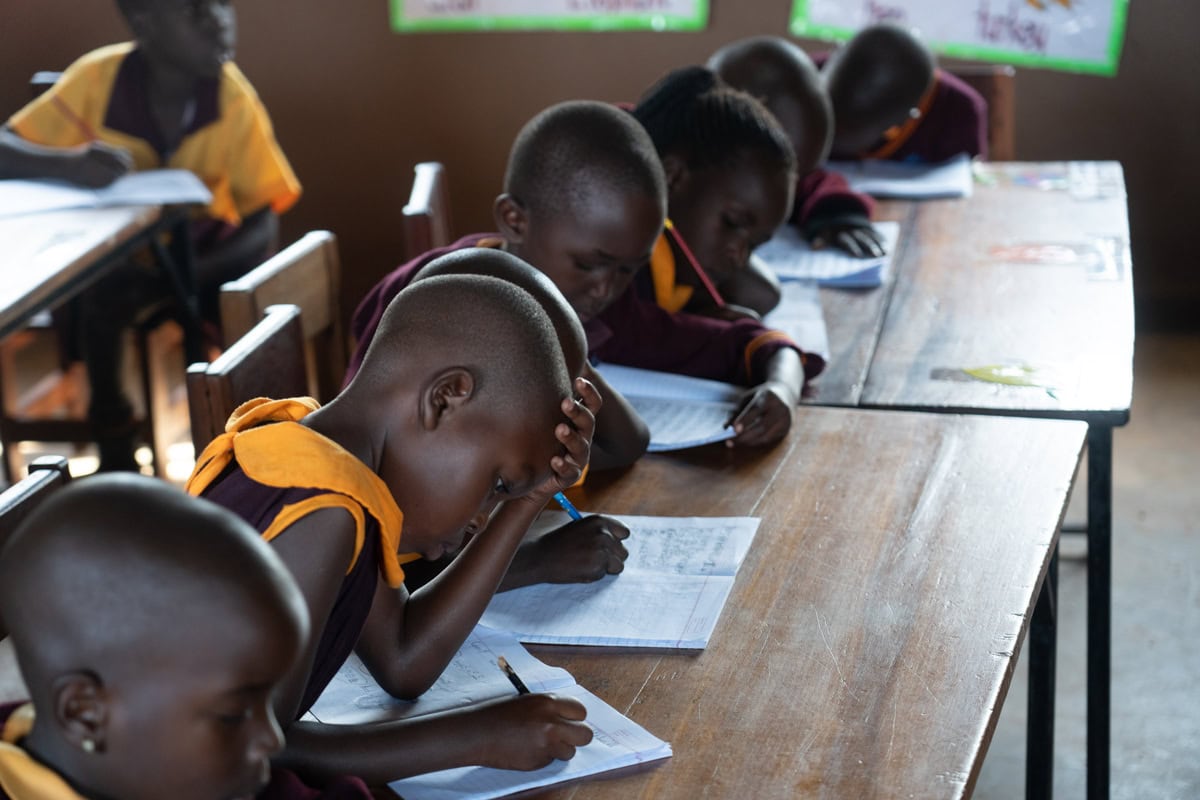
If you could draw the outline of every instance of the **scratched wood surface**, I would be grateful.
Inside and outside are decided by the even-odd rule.
[[[1126,201],[1121,167],[1112,161],[1075,164],[1016,163],[991,165],[971,198],[919,204],[899,273],[861,398],[863,406],[939,410],[988,411],[1077,418],[1114,426],[1126,423],[1131,399],[1134,328]],[[962,370],[996,366],[1031,386],[972,379]]]
[[[45,308],[56,293],[77,282],[98,260],[152,225],[161,217],[160,206],[129,206],[110,208],[55,211],[0,219],[0,336],[10,333],[32,314]]]
[[[882,286],[867,289],[821,288],[820,292],[830,351],[830,358],[825,369],[812,386],[812,395],[802,401],[807,404],[854,406],[859,404],[868,371],[891,295],[897,282],[897,270],[903,264],[902,255],[909,239],[908,233],[916,213],[916,204],[909,201],[879,201],[874,218],[878,221],[897,221],[900,225],[900,237],[893,258],[891,276]]]
[[[650,769],[549,790],[542,795],[557,798],[831,797],[961,797],[969,795],[1003,700],[1084,439],[1085,426],[1077,422],[809,408],[787,440],[766,453],[727,453],[716,447],[682,457],[647,457],[616,479],[589,480],[581,504],[611,513],[686,515],[757,514],[763,521],[709,647],[700,653],[618,653],[547,647],[534,648],[541,659],[568,668],[580,683],[671,744],[676,755]]]

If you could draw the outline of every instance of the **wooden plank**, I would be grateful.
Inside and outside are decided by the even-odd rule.
[[[821,288],[820,293],[830,349],[830,358],[825,369],[812,386],[812,394],[801,402],[809,404],[844,406],[858,406],[889,301],[897,281],[898,269],[903,263],[903,255],[916,212],[916,204],[904,201],[884,201],[877,204],[876,220],[900,222],[901,230],[897,251],[893,255],[893,267],[891,277],[884,285],[870,289]]]
[[[674,746],[675,757],[650,770],[555,789],[547,796],[580,798],[811,797],[960,797],[969,795],[996,721],[1055,535],[1086,432],[1082,423],[809,408],[784,445],[760,454],[735,454],[728,470],[715,470],[713,453],[643,459],[619,480],[588,482],[588,507],[616,514],[759,514],[763,522],[709,647],[701,653],[633,655],[539,647],[538,657],[567,668],[580,682]]]
[[[902,275],[890,303],[862,396],[864,406],[914,409],[981,411],[1078,418],[1109,425],[1126,423],[1132,394],[1133,317],[1132,278],[1123,176],[1118,163],[1083,164],[1000,164],[988,169],[989,184],[978,185],[972,198],[920,204],[903,257]],[[970,378],[963,369],[985,367],[1033,368],[1032,385],[1012,385]],[[1071,190],[1087,190],[1088,179],[1096,180],[1095,196],[1079,198]]]

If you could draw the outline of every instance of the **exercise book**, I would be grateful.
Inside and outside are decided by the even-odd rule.
[[[735,434],[729,422],[736,412],[745,389],[734,385],[687,376],[603,363],[596,365],[597,371],[631,404],[648,426],[650,433],[649,453],[684,449],[731,439]]]
[[[107,207],[125,205],[208,204],[212,195],[202,181],[191,171],[178,169],[165,169],[128,173],[103,188],[89,188],[54,179],[22,179],[0,180],[0,217],[16,216],[60,210]]]
[[[924,163],[877,160],[827,162],[827,168],[842,175],[852,190],[877,197],[915,200],[970,197],[973,189],[972,159],[964,153],[940,163]]]
[[[508,631],[525,643],[700,649],[707,645],[734,584],[735,576],[757,532],[759,519],[750,517],[667,517],[619,516],[631,533],[624,543],[629,553],[623,572],[587,584],[538,584],[495,594],[480,622],[488,627]],[[539,518],[537,531],[569,523],[565,514],[546,512]],[[647,608],[655,608],[655,614],[645,614]]]
[[[671,757],[671,745],[657,738],[578,684],[566,670],[549,666],[534,657],[511,635],[477,625],[436,683],[416,701],[408,702],[391,697],[377,684],[357,656],[350,656],[305,718],[328,724],[359,724],[411,718],[518,694],[497,663],[501,655],[532,692],[549,692],[578,699],[587,709],[586,723],[595,731],[592,742],[578,750],[570,761],[555,761],[541,769],[529,772],[477,767],[450,769],[393,782],[390,787],[407,800],[459,800],[493,798]]]
[[[900,227],[898,222],[885,221],[873,224],[883,239],[885,255],[881,257],[860,258],[830,246],[815,250],[793,225],[781,226],[770,240],[755,251],[755,255],[769,266],[786,286],[789,281],[816,281],[822,286],[845,288],[873,288],[886,282],[899,237]],[[808,350],[804,342],[798,341],[802,348]]]

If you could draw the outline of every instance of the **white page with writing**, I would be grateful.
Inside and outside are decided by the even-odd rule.
[[[567,670],[547,665],[530,654],[511,634],[481,626],[476,627],[434,685],[414,702],[394,698],[380,687],[357,656],[351,655],[315,703],[310,712],[317,721],[332,724],[357,724],[414,717],[478,703],[489,699],[515,695],[515,690],[498,665],[498,658],[503,655],[532,692],[556,691],[575,682]]]
[[[738,407],[738,400],[746,389],[729,384],[681,375],[610,364],[598,364],[596,369],[634,408],[648,425],[651,437],[649,452],[656,452],[683,449],[733,438],[733,429],[726,424]]]
[[[524,642],[638,647],[703,648],[711,636],[733,585],[734,577],[757,531],[759,519],[746,517],[718,518],[686,518],[623,516],[619,519],[631,529],[624,543],[629,552],[624,572],[588,584],[539,584],[496,594],[480,621],[487,626],[511,632]],[[655,614],[645,614],[646,608],[655,608]]]
[[[755,250],[755,255],[768,265],[783,282],[815,279],[820,285],[847,288],[869,288],[881,285],[886,281],[899,237],[900,227],[898,222],[891,221],[873,223],[883,240],[886,255],[875,258],[859,258],[834,247],[814,249],[793,225],[781,226],[770,240]]]
[[[574,685],[556,693],[578,699],[587,709],[586,724],[593,729],[594,737],[591,743],[579,749],[570,761],[556,760],[542,769],[529,772],[478,767],[451,769],[392,782],[389,786],[406,800],[485,800],[665,758],[672,756],[671,747],[582,687]]]
[[[970,157],[964,153],[936,164],[880,160],[828,162],[827,168],[842,175],[854,191],[884,198],[913,199],[931,199],[969,197],[973,189],[973,175]]]

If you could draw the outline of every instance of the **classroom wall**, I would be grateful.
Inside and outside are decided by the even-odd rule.
[[[702,33],[516,33],[399,35],[389,32],[385,0],[332,3],[313,0],[239,2],[239,63],[266,101],[282,143],[305,186],[305,197],[283,222],[287,241],[312,228],[329,228],[339,236],[345,271],[343,306],[347,315],[363,292],[396,261],[402,241],[398,220],[417,160],[440,160],[448,166],[456,231],[490,230],[490,202],[499,188],[509,143],[523,122],[549,103],[574,97],[632,100],[656,77],[671,67],[702,60],[719,44],[747,34],[785,32],[791,0],[713,0],[710,27]],[[1192,208],[1183,187],[1200,185],[1200,51],[1189,39],[1200,24],[1200,3],[1137,3],[1130,5],[1129,28],[1120,74],[1115,80],[1022,69],[1018,74],[1017,153],[1027,159],[1117,159],[1126,164],[1140,327],[1200,327],[1200,271],[1194,267]],[[6,116],[28,99],[27,78],[37,69],[60,69],[85,50],[126,36],[110,2],[0,0],[0,113]]]

